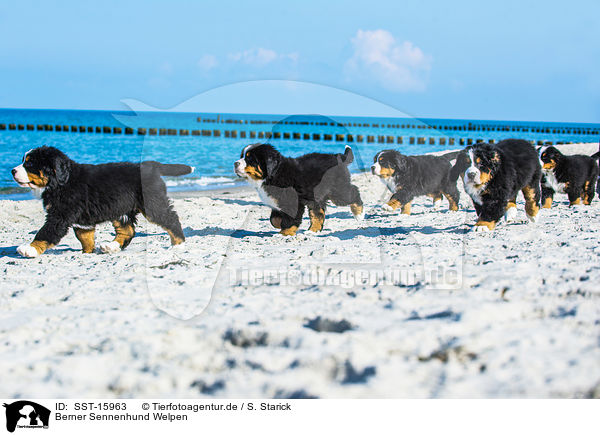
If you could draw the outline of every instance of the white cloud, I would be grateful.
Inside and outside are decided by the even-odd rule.
[[[210,54],[205,54],[200,58],[198,62],[198,66],[204,71],[208,71],[214,68],[218,65],[218,61],[216,57],[214,55]]]
[[[382,29],[376,30],[359,30],[351,41],[354,51],[352,56],[346,63],[344,68],[347,78],[351,80],[375,80],[384,88],[395,91],[421,91],[425,90],[432,61],[431,56],[424,54],[422,50],[409,41],[398,42],[391,33]]]
[[[250,49],[240,52],[229,54],[228,58],[232,61],[244,63],[244,64],[256,67],[261,67],[276,61],[289,60],[295,63],[298,61],[299,55],[296,53],[280,54],[273,50],[259,47]]]

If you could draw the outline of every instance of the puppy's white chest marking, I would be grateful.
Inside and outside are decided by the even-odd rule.
[[[547,188],[548,187],[552,188],[555,192],[564,193],[565,193],[565,183],[559,183],[556,178],[554,172],[551,170],[544,170],[543,172],[546,180],[544,184]]]
[[[393,193],[397,192],[396,191],[396,185],[395,180],[391,177],[386,178],[382,178],[380,177],[381,182]]]
[[[262,186],[264,180],[249,180],[256,190],[260,199],[264,204],[273,209],[280,210],[279,206],[276,201],[274,197],[269,196]]]
[[[465,182],[464,185],[466,193],[469,195],[474,202],[480,205],[482,204],[482,200],[481,195],[485,187],[485,186],[476,187],[473,183]]]

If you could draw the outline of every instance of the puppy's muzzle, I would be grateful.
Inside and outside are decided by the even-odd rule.
[[[234,173],[240,177],[246,177],[244,170],[246,166],[245,160],[241,159],[234,162]]]

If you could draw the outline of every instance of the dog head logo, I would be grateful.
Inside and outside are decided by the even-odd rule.
[[[48,428],[50,415],[51,411],[48,409],[34,402],[24,400],[2,405],[6,408],[6,427],[9,432],[14,432],[16,428]]]

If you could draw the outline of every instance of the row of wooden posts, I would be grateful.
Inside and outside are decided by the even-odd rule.
[[[140,127],[136,129],[129,127],[113,127],[105,126],[101,127],[66,125],[58,125],[42,124],[38,125],[26,124],[8,124],[8,130],[19,130],[52,132],[93,133],[137,135],[164,136],[187,136],[220,137],[239,139],[279,139],[294,140],[331,141],[351,143],[355,142],[360,143],[366,142],[371,143],[401,144],[405,143],[422,145],[426,144],[433,145],[469,145],[484,142],[482,138],[425,137],[382,135],[339,134],[254,131],[222,130],[216,129],[210,130],[206,129],[198,130],[162,128],[146,128]],[[554,144],[550,141],[538,140],[536,144]],[[7,130],[7,124],[0,124],[0,130]],[[493,138],[486,141],[493,144]],[[556,142],[560,143],[572,143],[570,142]]]
[[[525,132],[551,134],[600,135],[600,129],[592,127],[578,128],[573,128],[565,126],[549,128],[551,127],[507,125],[489,124],[475,124],[469,123],[462,125],[429,125],[425,124],[371,123],[359,123],[355,122],[341,123],[326,121],[295,121],[255,120],[223,119],[218,116],[215,118],[198,117],[196,121],[204,123],[239,124],[272,124],[295,125],[334,126],[340,127],[369,128],[408,129],[431,129],[439,131],[474,131]]]

